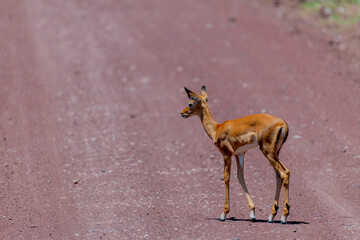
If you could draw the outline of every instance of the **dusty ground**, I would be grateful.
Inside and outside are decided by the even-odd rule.
[[[312,34],[315,32],[319,32],[323,33],[323,39],[324,43],[329,45],[330,48],[337,51],[342,57],[346,56],[347,68],[355,72],[360,72],[360,22],[352,21],[348,21],[355,17],[360,9],[360,6],[355,3],[342,5],[347,1],[339,1],[338,8],[344,7],[344,12],[340,14],[337,9],[333,12],[337,17],[338,20],[331,19],[323,16],[320,10],[313,9],[311,10],[305,8],[301,2],[306,2],[301,0],[283,1],[275,0],[271,1],[267,0],[257,0],[263,5],[275,8],[276,17],[285,21],[290,22],[290,31],[295,34],[300,34],[305,28],[307,34]],[[326,6],[326,2],[332,2],[330,1],[323,1]]]
[[[360,119],[359,76],[349,65],[348,58],[329,46],[327,37],[306,25],[294,32],[293,22],[277,16],[277,10],[247,1],[174,1],[123,0],[89,1],[9,1],[1,0],[0,5],[0,135],[1,139],[0,198],[0,239],[7,239],[296,239],[360,239],[360,140],[359,135]],[[290,126],[290,136],[282,151],[281,159],[291,171],[290,193],[291,213],[288,225],[279,225],[280,215],[272,225],[266,222],[274,196],[275,180],[272,168],[259,151],[253,150],[245,158],[245,175],[249,189],[257,208],[257,223],[249,222],[246,200],[233,171],[229,220],[218,222],[224,204],[223,167],[221,157],[204,132],[198,119],[182,119],[179,114],[187,102],[183,86],[198,92],[203,84],[207,86],[210,106],[215,119],[220,122],[254,113],[265,112],[284,118]]]

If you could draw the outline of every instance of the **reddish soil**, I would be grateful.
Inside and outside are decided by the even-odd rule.
[[[326,36],[313,30],[309,25],[294,26],[292,21],[277,17],[276,9],[249,1],[174,1],[123,0],[91,1],[2,1],[0,5],[0,135],[1,139],[0,198],[0,239],[282,239],[360,239],[360,97],[360,82],[344,55],[330,47]],[[231,183],[231,211],[226,222],[218,221],[224,205],[223,160],[203,130],[199,120],[195,118],[184,120],[179,113],[188,101],[183,86],[197,92],[206,84],[213,116],[219,122],[255,113],[266,112],[285,119],[290,127],[290,134],[280,156],[283,163],[291,170],[290,193],[291,212],[286,225],[280,225],[281,210],[274,224],[266,223],[275,193],[275,178],[272,168],[258,150],[248,151],[245,161],[245,178],[257,210],[257,222],[250,222],[246,199],[233,171]]]

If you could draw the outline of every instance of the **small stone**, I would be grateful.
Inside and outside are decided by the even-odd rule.
[[[330,7],[324,6],[320,9],[320,13],[322,17],[327,18],[334,13],[333,12],[333,11]]]
[[[148,83],[149,82],[149,78],[145,77],[144,78],[143,77],[141,81],[143,82],[141,83]]]
[[[344,14],[346,10],[343,6],[339,6],[337,9],[337,10],[340,14]]]
[[[234,23],[237,21],[236,17],[232,16],[229,17],[229,22]]]
[[[290,34],[296,35],[301,33],[301,32],[298,26],[294,25],[295,26],[290,27],[289,32],[290,30]]]
[[[136,65],[132,65],[129,67],[130,71],[132,71],[136,70]]]
[[[206,26],[207,29],[212,29],[213,27],[214,26],[210,23],[207,23]]]
[[[176,69],[177,72],[182,72],[183,71],[183,67],[182,66],[178,66]]]
[[[196,77],[195,76],[192,80],[195,82],[199,82],[200,80],[200,78]]]
[[[331,46],[335,46],[336,45],[336,41],[332,39],[328,41],[328,44]]]
[[[345,43],[343,43],[339,45],[338,49],[341,51],[343,51],[347,49],[348,45]]]

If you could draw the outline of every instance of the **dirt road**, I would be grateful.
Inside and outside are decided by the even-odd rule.
[[[0,5],[0,148],[1,154],[0,183],[0,239],[279,239],[360,239],[360,137],[360,96],[359,77],[348,67],[346,58],[326,45],[326,37],[303,26],[294,33],[291,21],[278,18],[275,9],[244,1],[174,1],[125,1],[69,1],[2,1]],[[258,222],[250,222],[246,199],[233,171],[231,183],[231,211],[226,222],[218,222],[224,204],[223,161],[196,118],[182,119],[179,113],[188,101],[183,86],[197,92],[203,84],[207,86],[213,117],[219,122],[255,113],[266,112],[285,119],[290,127],[290,135],[279,157],[291,171],[290,192],[291,214],[287,225],[280,225],[281,210],[274,224],[266,223],[276,189],[273,169],[257,149],[246,154],[245,177],[257,210]]]

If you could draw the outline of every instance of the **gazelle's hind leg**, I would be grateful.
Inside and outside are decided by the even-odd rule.
[[[236,154],[237,172],[237,176],[238,180],[242,187],[245,193],[247,199],[250,212],[250,218],[253,222],[254,221],[256,220],[255,213],[255,207],[253,202],[247,189],[244,178],[244,153],[241,154],[237,155]]]
[[[290,207],[289,200],[289,190],[290,172],[283,164],[278,157],[280,150],[282,146],[286,140],[288,134],[288,130],[287,125],[284,125],[268,134],[273,136],[269,138],[265,138],[264,141],[259,141],[259,145],[260,149],[264,155],[269,161],[273,167],[276,173],[277,185],[275,196],[275,200],[273,206],[272,211],[269,217],[269,222],[272,222],[277,212],[277,206],[278,198],[280,193],[281,185],[283,185],[284,189],[284,206],[283,215],[281,221],[283,224],[287,222],[287,218],[289,214]],[[280,177],[280,181],[279,179],[278,175]]]
[[[287,218],[289,214],[290,207],[289,200],[289,190],[290,172],[281,162],[276,155],[276,154],[267,153],[265,152],[264,154],[268,159],[275,170],[280,176],[284,190],[284,202],[283,215],[281,221],[284,225],[287,221]],[[269,217],[269,221],[272,214],[274,209],[273,208],[271,215]],[[276,190],[280,192],[280,189],[276,188],[278,189]],[[276,195],[277,197],[277,193],[276,191]],[[275,208],[275,204],[274,202],[274,206]]]
[[[283,215],[281,219],[281,221],[283,224],[287,223],[287,218],[289,214],[290,210],[289,197],[289,186],[290,176],[290,172],[279,160],[279,162],[284,170],[285,168],[285,174],[282,176],[285,178],[282,178],[284,190],[284,208]]]
[[[268,219],[268,222],[271,223],[274,221],[274,217],[277,215],[277,211],[279,207],[278,202],[279,202],[279,198],[282,184],[282,180],[280,176],[280,175],[275,168],[274,168],[276,180],[276,187],[275,198],[272,209],[271,213]]]

